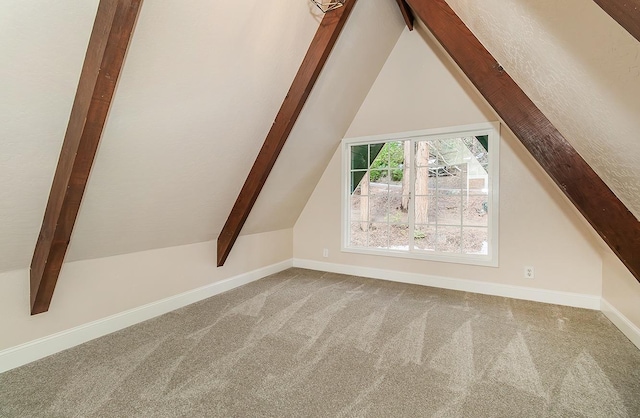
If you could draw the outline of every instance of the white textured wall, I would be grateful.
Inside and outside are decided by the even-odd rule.
[[[146,251],[91,260],[71,262],[64,265],[49,312],[34,316],[29,315],[29,289],[28,270],[23,269],[0,274],[0,350],[47,336],[147,304],[283,261],[291,259],[292,253],[292,229],[288,229],[267,233],[241,236],[236,244],[238,251],[232,253],[224,267],[218,269],[215,264],[216,242],[208,242]]]
[[[267,181],[241,233],[253,233],[293,227],[333,153],[335,147],[343,137],[402,31],[404,24],[396,3],[388,0],[360,0],[356,5],[322,72]]]
[[[144,1],[72,237],[67,261],[96,258],[151,249],[214,240],[219,233],[304,56],[320,20],[317,9],[308,1],[275,0],[271,2],[191,0],[152,0]],[[35,245],[97,7],[98,0],[45,2],[30,0],[3,0],[0,16],[0,96],[0,272],[28,267]],[[266,187],[244,234],[291,228],[323,170],[337,141],[342,137],[403,27],[396,5],[386,0],[362,0],[357,4],[329,62],[319,80],[287,147]]]
[[[192,1],[152,0],[143,4],[75,228],[67,260],[71,261],[211,240],[217,235],[232,203],[315,32],[318,23],[305,2],[274,1],[269,7],[253,2]],[[0,121],[0,220],[0,271],[27,267],[31,259],[72,104],[98,1],[61,0],[49,3],[30,0],[3,1],[0,17],[0,54],[5,58],[0,69],[0,90],[2,94]]]
[[[28,266],[34,249],[62,141],[68,120],[97,7],[99,1],[62,1],[50,2],[15,0],[2,1],[0,16],[0,98],[0,272]]]
[[[340,150],[336,152],[294,228],[294,258],[366,267],[530,287],[599,296],[601,292],[601,259],[598,253],[597,239],[586,223],[522,146],[507,129],[503,127],[500,162],[500,268],[483,267],[340,252],[341,227]],[[405,31],[389,58],[347,133],[351,136],[371,135],[498,120],[493,113],[428,35]],[[536,278],[532,281],[523,279],[524,265],[535,266]],[[329,258],[322,258],[322,248],[329,248]]]
[[[609,248],[603,248],[603,286],[602,297],[640,330],[640,284]],[[640,338],[640,333],[635,337]]]
[[[640,144],[638,140],[640,129],[640,43],[628,33],[592,1],[578,0],[482,0],[446,0],[450,5],[512,77],[632,212],[640,219]]]

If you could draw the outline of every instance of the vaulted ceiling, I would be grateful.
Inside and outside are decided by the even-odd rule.
[[[66,261],[72,261],[210,240],[217,236],[322,18],[308,1],[279,0],[268,3],[195,0],[186,7],[182,1],[144,2],[78,217]],[[0,90],[4,92],[0,108],[0,271],[29,267],[68,119],[98,2],[61,1],[51,6],[15,0],[4,3],[0,23],[0,53],[9,59],[0,68]],[[275,169],[243,234],[292,227],[314,186],[402,31],[403,23],[394,2],[375,0],[359,4],[340,38]]]
[[[609,16],[593,1],[571,0],[562,1],[546,0],[529,1],[525,0],[488,0],[481,2],[462,0],[447,0],[449,4],[504,68],[638,219],[640,219],[640,66],[640,42]]]
[[[640,222],[602,180],[526,94],[513,80],[503,66],[481,43],[444,0],[406,0],[414,12],[429,29],[473,84],[531,154],[636,278],[640,281]]]
[[[277,0],[267,3],[194,0],[187,6],[177,1],[144,3],[75,228],[68,260],[85,259],[214,239],[220,231],[316,29],[320,18],[306,1]],[[449,4],[524,91],[636,216],[640,218],[640,117],[640,44],[593,2],[578,0],[556,1],[448,0]],[[54,5],[8,0],[0,17],[0,52],[6,59],[0,70],[0,187],[0,271],[27,267],[33,252],[98,2],[62,0]],[[392,0],[359,1],[243,230],[244,234],[292,227],[336,146],[341,139],[402,30],[403,19]]]

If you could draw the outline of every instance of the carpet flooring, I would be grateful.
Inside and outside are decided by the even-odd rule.
[[[0,417],[598,417],[640,417],[640,351],[599,312],[299,269],[291,269],[0,375]]]

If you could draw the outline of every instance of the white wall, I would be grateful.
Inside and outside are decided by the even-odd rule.
[[[75,226],[66,260],[48,313],[30,317],[28,268],[33,252],[99,0],[61,0],[49,5],[35,1],[6,0],[0,16],[0,76],[0,274],[0,314],[0,350],[37,339],[292,258],[292,228],[314,186],[402,31],[403,21],[395,3],[384,0],[370,0],[358,2],[310,96],[242,234],[223,268],[216,268],[215,238],[219,233],[317,29],[323,15],[308,1],[277,0],[269,2],[190,0],[188,7],[178,0],[144,1]]]
[[[638,164],[640,119],[640,43],[593,1],[575,0],[482,0],[446,0],[449,4],[506,71],[590,165],[636,217],[640,219],[640,164]]]
[[[190,0],[187,8],[182,0],[144,1],[138,19],[73,234],[66,261],[73,261],[212,240],[219,232],[317,28],[319,20],[307,3],[276,0],[267,7],[260,3]],[[60,0],[53,2],[5,0],[0,15],[0,92],[0,272],[28,267],[35,246],[99,0]]]
[[[292,229],[277,231],[240,237],[225,266],[217,269],[215,261],[216,242],[208,242],[141,252],[104,258],[67,263],[63,267],[49,312],[33,316],[29,312],[29,279],[28,270],[18,270],[0,274],[0,350],[18,345],[76,327],[167,298],[291,259],[292,253]]]
[[[640,348],[640,282],[635,278],[609,248],[603,247],[603,285],[602,296],[604,301],[602,309],[605,314]]]
[[[74,97],[98,2],[94,0],[45,2],[7,0],[2,2],[0,17],[0,54],[2,61],[0,68],[0,205],[0,272],[28,267],[42,221],[48,194]]]
[[[265,2],[193,0],[144,1],[73,232],[67,262],[213,240],[219,233],[270,128],[321,20],[320,13],[309,1],[276,0]],[[41,2],[30,0],[4,0],[0,17],[0,93],[0,272],[29,267],[68,120],[97,7],[98,0]],[[291,228],[313,188],[401,32],[403,23],[396,4],[387,0],[358,1],[334,49],[271,176],[242,235]],[[318,120],[332,120],[318,125]]]
[[[267,180],[243,229],[241,234],[261,232],[293,227],[297,219],[330,159],[334,149],[346,132],[403,29],[404,24],[397,5],[391,0],[366,0],[357,3],[310,95],[274,167]]]
[[[575,293],[599,297],[601,293],[601,262],[594,234],[583,219],[521,145],[503,125],[500,164],[500,264],[498,268],[471,266],[340,252],[341,227],[340,150],[336,152],[294,228],[294,258],[366,268],[375,268],[469,280],[488,283],[523,286],[554,291]],[[498,119],[450,61],[422,29],[417,32],[404,31],[346,135],[358,136],[388,133],[481,122]],[[536,280],[524,281],[522,272],[525,265],[535,266]],[[329,258],[322,258],[322,248],[329,248]]]

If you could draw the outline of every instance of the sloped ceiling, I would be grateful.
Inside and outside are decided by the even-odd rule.
[[[149,1],[144,3],[79,216],[67,260],[85,259],[214,239],[220,230],[320,21],[307,1],[276,0],[268,2],[192,0],[187,7],[179,0]],[[640,98],[640,44],[590,0],[447,1],[514,79],[637,217],[640,218]],[[35,244],[97,6],[98,0],[43,2],[5,0],[0,18],[0,91],[4,100],[0,101],[0,271],[28,267]],[[243,234],[291,227],[399,35],[403,24],[396,3],[389,0],[360,0],[243,230]]]
[[[308,1],[277,0],[269,2],[192,0],[187,3],[170,0],[144,2],[71,240],[67,261],[92,258],[210,240],[218,235],[321,19]],[[8,60],[0,68],[0,207],[0,271],[28,267],[36,241],[98,2],[61,0],[52,5],[15,0],[4,2],[0,22],[0,54]],[[359,1],[302,115],[253,213],[249,232],[292,227],[328,160],[402,31],[402,20],[393,1],[384,0]]]
[[[388,0],[361,0],[357,4],[336,45],[281,153],[241,233],[248,234],[292,227],[300,214],[341,140],[345,135],[352,121],[401,34],[405,25],[396,3]]]
[[[94,1],[76,1],[44,2],[9,0],[3,2],[0,17],[0,54],[2,61],[0,68],[0,171],[0,271],[27,267],[36,242],[53,174],[68,120],[98,2]]]
[[[574,0],[538,0],[534,2],[526,0],[487,0],[480,2],[465,0],[446,0],[497,60],[636,217],[640,219],[640,116],[640,43],[628,33],[592,1]]]

